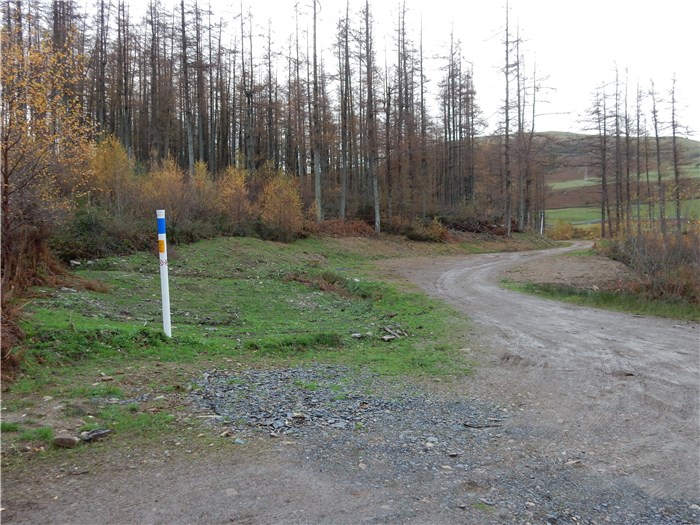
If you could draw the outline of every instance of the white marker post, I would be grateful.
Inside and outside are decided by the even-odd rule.
[[[169,294],[168,269],[165,218],[165,210],[157,210],[158,249],[159,253],[162,305],[163,329],[166,336],[171,337],[170,301]]]

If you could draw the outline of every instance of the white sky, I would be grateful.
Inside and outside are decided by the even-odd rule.
[[[700,2],[691,0],[510,0],[512,33],[519,24],[528,75],[536,63],[538,77],[547,77],[541,84],[549,89],[541,91],[536,128],[540,131],[580,131],[583,125],[579,122],[591,104],[596,87],[603,82],[614,82],[616,63],[622,82],[628,74],[630,111],[633,112],[637,81],[646,92],[653,77],[659,96],[667,100],[672,77],[676,76],[677,113],[679,121],[690,129],[689,136],[700,141]],[[505,0],[405,0],[408,10],[406,22],[409,37],[417,44],[422,21],[425,57],[444,55],[448,47],[451,28],[461,42],[465,58],[473,62],[477,100],[492,129],[497,123],[496,114],[502,104],[504,85],[501,69],[504,61],[503,30],[505,23]],[[295,31],[294,0],[242,0],[244,10],[252,10],[256,25],[265,29],[269,18],[272,24],[273,39],[278,50],[285,51],[288,35]],[[391,63],[399,0],[370,1],[375,24],[374,29],[378,62],[383,62],[385,46]],[[339,17],[344,16],[346,0],[321,0],[322,9],[319,15],[319,46],[323,47],[327,70],[334,70],[335,62],[330,50]],[[198,0],[203,9],[210,3],[216,15],[230,19],[240,12],[241,0]],[[358,13],[365,0],[350,0],[351,13]],[[299,0],[300,10],[311,12],[311,0]],[[662,120],[671,118],[665,102],[660,107]],[[134,11],[146,4],[145,0],[130,0]],[[162,0],[164,5],[179,5],[179,0]],[[439,77],[434,75],[431,90],[436,90]],[[311,16],[301,18],[301,23],[311,25]],[[359,15],[353,22],[354,27],[361,27]],[[433,67],[442,67],[444,60],[434,62]]]

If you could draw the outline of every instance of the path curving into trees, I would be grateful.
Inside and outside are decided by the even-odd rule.
[[[397,261],[390,270],[418,285],[428,294],[445,301],[467,314],[474,323],[481,348],[471,352],[486,366],[480,367],[475,381],[467,381],[464,388],[471,393],[517,404],[518,411],[508,424],[526,429],[527,441],[522,448],[539,457],[568,457],[590,475],[600,476],[600,482],[615,485],[630,483],[650,496],[697,499],[700,488],[700,431],[699,410],[700,388],[700,326],[696,323],[632,315],[576,306],[522,294],[502,288],[498,282],[503,271],[523,263],[545,265],[550,256],[589,247],[588,243],[576,243],[570,247],[530,252],[487,254],[440,260]]]

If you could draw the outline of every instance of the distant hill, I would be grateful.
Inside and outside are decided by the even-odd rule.
[[[536,133],[535,142],[543,171],[546,187],[546,205],[548,209],[587,206],[595,206],[600,204],[600,176],[601,172],[598,136],[563,132]],[[680,157],[682,187],[687,198],[700,198],[700,142],[684,138],[678,138]],[[641,177],[642,191],[646,192],[647,175],[651,184],[655,184],[657,179],[655,141],[651,136],[647,142],[648,154],[648,170],[645,162],[644,137],[640,140],[641,158]],[[673,181],[672,142],[671,137],[663,137],[660,141],[663,180]],[[637,182],[636,155],[636,137],[630,137],[630,175],[633,192]],[[614,138],[611,138],[609,144],[611,156],[613,154]],[[623,136],[622,155],[625,156]],[[614,172],[610,172],[609,176],[614,178]]]

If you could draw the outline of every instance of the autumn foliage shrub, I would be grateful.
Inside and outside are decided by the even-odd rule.
[[[109,136],[97,145],[95,153],[91,160],[92,177],[90,187],[90,193],[94,198],[94,202],[116,217],[120,217],[133,214],[139,203],[140,188],[134,174],[133,164],[117,137]]]
[[[417,241],[430,242],[448,242],[451,238],[449,230],[436,218],[429,223],[425,224],[419,221],[416,221],[406,235],[408,239]]]
[[[244,235],[249,232],[254,216],[254,208],[250,200],[249,190],[247,180],[247,176],[246,171],[230,166],[216,182],[217,193],[216,197],[215,204],[219,212],[228,221],[232,228],[232,233],[239,235]]]
[[[168,229],[177,228],[179,222],[187,219],[190,215],[190,209],[192,205],[192,186],[186,179],[184,170],[178,166],[173,159],[168,158],[163,161],[162,165],[152,170],[143,183],[142,203],[144,209],[149,210],[155,218],[155,210],[160,209],[166,210]]]
[[[608,255],[629,264],[638,274],[639,278],[638,285],[639,289],[651,298],[680,298],[700,305],[700,224],[695,224],[683,232],[672,231],[665,238],[658,232],[650,231],[624,237],[609,244]]]
[[[547,230],[547,235],[550,239],[555,240],[569,240],[574,238],[575,234],[575,229],[573,225],[567,222],[560,220],[558,220],[552,227]]]
[[[323,221],[317,225],[317,231],[320,235],[324,235],[334,237],[372,237],[376,235],[375,231],[367,222],[359,220],[350,220],[335,219]]]
[[[263,238],[285,242],[290,242],[295,239],[301,230],[303,223],[303,217],[302,204],[296,181],[279,172],[275,177],[270,180],[262,190],[259,203],[260,213],[259,231]]]

